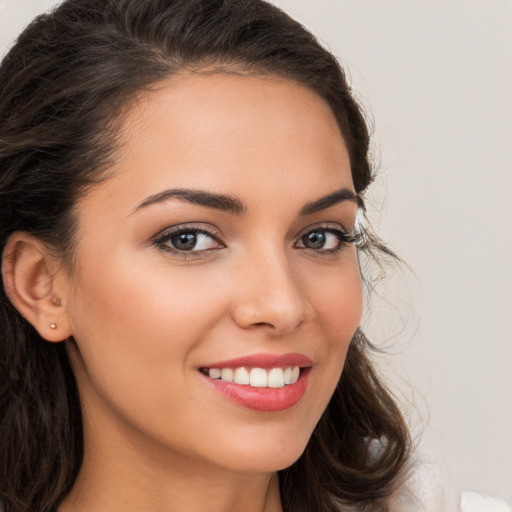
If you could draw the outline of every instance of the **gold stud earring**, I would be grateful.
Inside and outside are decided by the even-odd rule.
[[[50,327],[52,330],[56,330],[57,329],[57,325],[56,323],[52,323],[51,322]]]

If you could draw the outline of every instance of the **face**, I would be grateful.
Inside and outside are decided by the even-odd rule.
[[[154,446],[169,460],[177,458],[236,471],[274,471],[292,464],[302,453],[338,382],[349,344],[361,316],[361,287],[357,259],[351,233],[357,211],[347,149],[330,109],[318,96],[301,86],[277,78],[189,74],[178,77],[140,98],[125,118],[113,176],[84,196],[77,206],[78,228],[74,268],[67,276],[67,313],[76,345],[70,347],[83,404],[87,447],[100,443],[102,432],[119,432],[120,443],[130,437],[132,448]]]

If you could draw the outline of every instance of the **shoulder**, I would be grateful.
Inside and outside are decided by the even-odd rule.
[[[464,491],[461,496],[461,512],[478,512],[482,511],[489,512],[512,512],[512,503],[508,503],[504,500],[500,498],[488,496],[488,495],[471,491]]]
[[[451,482],[446,470],[439,463],[435,462],[415,459],[411,463],[405,481],[392,497],[389,503],[389,512],[460,512],[460,497]]]
[[[471,491],[457,492],[446,470],[440,463],[415,457],[412,461],[404,483],[392,497],[388,503],[388,512],[512,512],[512,504],[502,499]]]

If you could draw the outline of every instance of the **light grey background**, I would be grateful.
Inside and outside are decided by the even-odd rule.
[[[416,409],[403,405],[418,429],[423,429],[422,449],[445,463],[457,488],[475,490],[512,499],[512,72],[512,3],[508,0],[274,0],[277,4],[305,24],[343,61],[360,100],[372,114],[375,126],[374,151],[382,173],[370,199],[378,208],[371,211],[380,233],[415,271],[393,274],[381,290],[397,310],[377,300],[369,328],[381,342],[394,342],[385,371]],[[4,51],[24,24],[33,16],[56,2],[50,0],[0,0],[0,54]],[[378,326],[386,326],[384,335]]]

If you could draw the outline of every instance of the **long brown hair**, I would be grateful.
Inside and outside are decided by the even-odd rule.
[[[348,148],[354,185],[362,206],[364,193],[374,177],[368,158],[369,134],[365,120],[336,59],[301,25],[270,4],[260,0],[67,0],[54,10],[35,19],[20,36],[0,68],[0,252],[13,232],[21,230],[34,234],[65,257],[72,258],[75,225],[73,206],[86,190],[106,177],[116,143],[116,132],[124,106],[142,90],[185,68],[204,69],[213,67],[276,75],[301,83],[324,99],[335,115]],[[72,486],[80,468],[83,453],[82,422],[79,394],[64,344],[45,343],[31,325],[16,311],[0,286],[0,506],[10,512],[53,512]],[[380,510],[399,482],[410,448],[409,434],[398,408],[378,378],[368,356],[371,345],[360,330],[351,342],[341,380],[303,455],[292,466],[279,472],[282,502],[286,512],[339,510],[340,505],[361,510]],[[359,250],[376,255],[385,247],[368,234]]]

